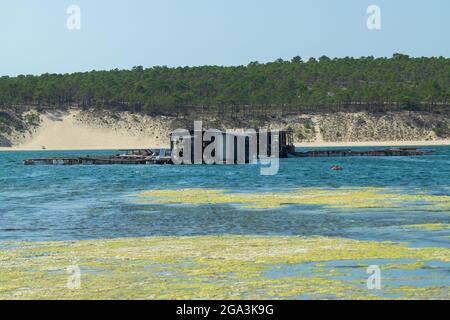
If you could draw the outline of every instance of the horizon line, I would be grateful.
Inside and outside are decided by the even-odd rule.
[[[354,60],[370,58],[374,60],[387,60],[394,59],[396,55],[407,57],[409,59],[450,59],[450,56],[439,55],[425,56],[416,56],[403,53],[394,53],[390,56],[376,56],[372,55],[364,56],[328,56],[324,54],[319,57],[311,56],[307,58],[302,58],[300,55],[294,56],[289,60],[285,60],[284,58],[280,58],[263,62],[255,60],[254,61],[250,61],[246,64],[225,64],[221,65],[217,64],[194,65],[153,65],[149,66],[135,65],[130,67],[124,68],[98,69],[91,69],[82,71],[64,72],[63,73],[57,72],[48,72],[35,74],[31,73],[26,73],[28,74],[21,73],[13,75],[9,74],[1,75],[0,78],[7,78],[30,77],[30,76],[37,77],[45,75],[70,75],[82,73],[98,72],[125,71],[132,71],[136,68],[142,68],[143,70],[147,70],[157,68],[177,69],[210,67],[229,68],[247,67],[252,64],[267,65],[279,62],[285,62],[292,63],[294,58],[298,57],[302,59],[300,63],[308,63],[311,59],[320,62],[320,58],[327,58],[333,61],[348,59],[354,59]]]

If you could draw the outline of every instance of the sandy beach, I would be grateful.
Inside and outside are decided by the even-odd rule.
[[[45,141],[39,140],[28,143],[24,145],[8,148],[4,147],[0,147],[0,152],[27,151],[61,151],[94,150],[113,150],[134,149],[157,148],[169,148],[169,145],[162,145],[157,143],[153,144],[146,143],[145,139],[125,136],[117,136],[106,133],[102,133],[93,131],[91,134],[92,139],[89,138],[89,132],[84,137],[77,140],[70,140],[57,144],[51,139]],[[450,140],[441,140],[439,141],[382,141],[360,142],[343,142],[341,143],[329,142],[296,144],[296,147],[301,148],[340,147],[402,147],[425,146],[446,146],[450,145]],[[41,146],[49,146],[44,149]]]
[[[157,143],[153,144],[146,143],[145,139],[137,139],[134,137],[120,136],[116,136],[105,133],[92,132],[93,139],[88,139],[89,135],[84,135],[83,139],[75,140],[68,140],[63,143],[56,144],[52,139],[45,141],[41,140],[31,142],[25,145],[17,146],[8,148],[4,147],[0,147],[0,152],[27,151],[61,151],[94,150],[113,150],[134,149],[157,148],[169,148],[169,145],[162,145]],[[296,147],[301,148],[340,147],[403,147],[426,146],[450,146],[450,140],[442,140],[438,141],[382,141],[360,142],[343,142],[341,143],[329,142],[296,144]],[[41,146],[49,146],[44,149]]]

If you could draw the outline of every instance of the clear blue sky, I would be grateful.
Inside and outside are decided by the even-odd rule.
[[[334,57],[372,55],[377,56],[391,56],[395,51],[415,56],[450,56],[450,0],[309,0],[144,0],[12,0],[0,2],[0,75],[58,73],[117,68],[121,69],[139,65],[146,67],[157,65],[178,66],[213,65],[237,65],[255,61],[265,62],[279,58],[288,59],[300,54],[304,59],[326,55]],[[366,26],[366,9],[371,3],[381,7],[382,21],[382,31],[369,31]],[[71,3],[81,7],[81,30],[69,31],[66,26],[67,15],[66,10]]]

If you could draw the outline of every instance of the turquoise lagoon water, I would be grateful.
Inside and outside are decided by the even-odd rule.
[[[321,206],[288,205],[280,208],[262,210],[244,209],[232,204],[188,205],[175,205],[139,202],[136,196],[145,190],[188,189],[223,189],[233,192],[277,192],[290,191],[300,188],[384,187],[403,193],[425,192],[434,195],[450,195],[450,147],[430,147],[436,154],[420,157],[387,157],[321,158],[297,158],[281,160],[279,174],[274,176],[260,176],[260,166],[252,165],[226,166],[23,166],[22,161],[29,157],[111,154],[114,151],[40,152],[0,152],[0,241],[39,241],[70,240],[148,236],[180,236],[232,234],[237,235],[285,235],[342,237],[363,240],[390,241],[404,241],[416,246],[450,247],[449,230],[431,231],[416,229],[402,229],[402,225],[437,223],[450,223],[449,211],[406,206],[400,209],[385,208],[367,209],[334,209]],[[330,167],[336,164],[343,166],[345,170],[341,172],[330,171]]]
[[[450,223],[449,206],[435,207],[403,204],[398,208],[379,207],[375,208],[333,208],[321,205],[287,205],[274,209],[245,209],[238,204],[210,204],[206,205],[172,204],[139,201],[138,195],[149,190],[199,189],[199,193],[207,189],[223,189],[233,193],[281,193],[306,188],[326,189],[379,187],[396,194],[450,195],[450,147],[434,147],[435,154],[421,157],[296,158],[281,160],[279,174],[272,176],[260,176],[260,167],[255,165],[219,166],[23,166],[22,161],[28,158],[51,156],[67,156],[111,154],[115,151],[57,152],[0,152],[0,250],[20,241],[49,241],[151,236],[239,235],[327,236],[362,240],[402,242],[411,247],[450,247],[450,230],[411,229],[402,227],[406,225]],[[389,291],[402,286],[425,288],[441,288],[438,294],[430,293],[429,297],[447,299],[450,285],[450,266],[448,262],[429,260],[420,268],[384,268],[391,263],[415,263],[416,259],[385,260],[382,256],[376,260],[341,260],[324,262],[318,271],[317,262],[275,265],[267,271],[266,278],[303,277],[323,277],[342,281],[365,290],[367,277],[366,266],[379,265],[383,267],[382,290],[370,291],[373,295],[391,298],[403,298],[404,294]],[[346,169],[340,172],[330,171],[331,165],[341,165]],[[306,295],[293,298],[308,299],[313,297]]]

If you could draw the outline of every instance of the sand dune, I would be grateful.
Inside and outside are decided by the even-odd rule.
[[[166,147],[161,142],[161,140],[144,133],[139,135],[131,133],[127,130],[115,127],[96,127],[90,124],[84,124],[78,119],[79,111],[71,111],[71,112],[60,114],[45,114],[41,116],[41,125],[35,134],[24,143],[10,148],[1,148],[1,150],[40,150],[44,149],[51,150],[98,150],[138,148],[161,147]]]
[[[74,109],[70,111],[40,114],[40,125],[22,139],[11,148],[0,148],[0,151],[33,150],[93,150],[105,150],[155,148],[168,147],[170,128],[175,119],[133,114],[124,112],[119,115],[112,113],[100,113],[84,112]],[[372,146],[425,146],[450,145],[450,140],[418,139],[431,136],[425,129],[405,127],[402,122],[396,124],[397,118],[392,117],[392,123],[386,122],[391,126],[381,123],[375,128],[373,119],[364,115],[348,115],[346,119],[341,115],[329,116],[313,116],[311,129],[305,129],[304,117],[288,119],[283,123],[276,121],[266,124],[271,127],[285,127],[292,124],[294,129],[309,137],[307,142],[297,142],[297,147],[341,147]],[[346,141],[364,140],[359,142],[327,142],[334,141],[345,134],[349,135]],[[409,135],[412,141],[392,141],[398,136],[402,138]],[[356,125],[361,117],[364,117],[365,125],[361,127]],[[374,134],[379,141],[364,141]],[[345,126],[340,125],[344,120],[348,122]],[[398,132],[398,126],[404,131]]]

